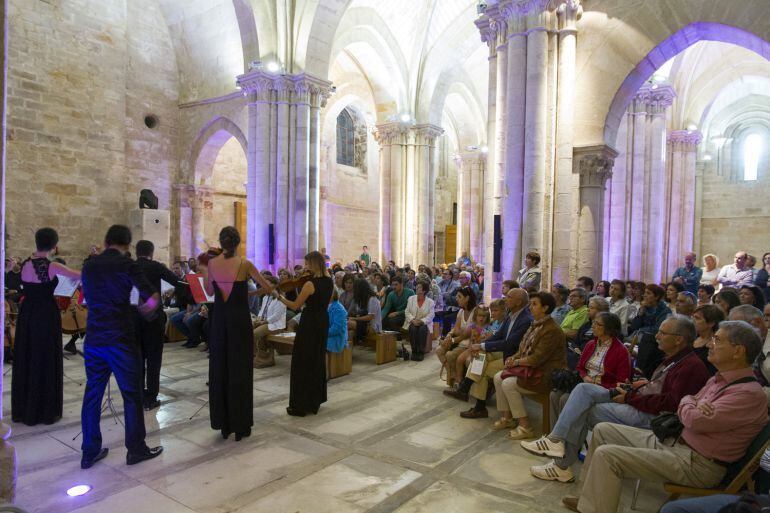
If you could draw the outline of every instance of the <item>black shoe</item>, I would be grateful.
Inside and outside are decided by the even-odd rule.
[[[424,357],[424,355],[422,354],[412,353],[411,358],[412,361],[423,361]]]
[[[147,447],[135,453],[127,452],[126,461],[127,465],[134,465],[142,462],[156,457],[163,452],[163,447],[161,446],[151,448]]]
[[[84,456],[81,459],[81,469],[87,469],[91,468],[94,464],[107,456],[108,452],[108,448],[102,448],[96,456],[92,458],[88,459]]]
[[[236,433],[235,438],[236,441],[240,441],[241,439],[245,437],[249,437],[251,433],[251,429],[248,429],[248,430],[242,433]]]
[[[161,401],[157,399],[151,401],[149,401],[144,404],[144,409],[145,411],[149,411],[159,407],[161,403]]]
[[[223,439],[228,439],[231,433],[230,431],[222,430],[221,429],[221,434]]]
[[[73,337],[64,347],[63,349],[68,353],[73,355],[77,354],[77,350],[76,343],[77,338]]]
[[[305,417],[306,413],[294,409],[290,407],[285,408],[287,412],[290,416]]]
[[[188,340],[188,341],[183,344],[182,347],[189,348],[193,348],[197,347],[200,343],[200,341],[196,342]]]

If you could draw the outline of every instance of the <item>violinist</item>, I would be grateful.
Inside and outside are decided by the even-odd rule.
[[[58,233],[51,228],[41,228],[35,234],[36,252],[21,264],[21,279],[24,291],[19,312],[14,352],[12,383],[12,421],[33,425],[40,423],[52,424],[61,418],[63,399],[63,355],[61,345],[61,316],[53,294],[58,282],[58,275],[74,279],[80,279],[80,272],[50,260],[58,242]]]
[[[253,365],[254,368],[265,368],[275,365],[274,352],[273,348],[268,348],[266,342],[267,336],[273,334],[283,331],[286,327],[286,306],[271,295],[266,295],[263,299],[256,321],[253,324],[253,330],[255,354]],[[279,282],[275,277],[270,276],[265,278],[271,285],[277,286]]]
[[[156,316],[151,320],[147,320],[135,309],[134,316],[136,335],[142,355],[143,365],[143,381],[146,385],[143,391],[143,404],[145,412],[161,406],[157,397],[159,392],[159,383],[163,349],[163,342],[166,323],[166,316],[162,308],[159,308]],[[161,279],[175,287],[181,284],[179,277],[163,264],[153,260],[154,244],[148,240],[141,240],[136,243],[137,265],[145,275],[152,286],[157,290],[161,290]]]

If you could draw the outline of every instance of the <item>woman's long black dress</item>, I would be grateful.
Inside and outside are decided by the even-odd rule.
[[[215,301],[210,321],[210,330],[209,391],[211,428],[227,433],[248,434],[253,423],[253,338],[248,301],[247,281],[234,281],[229,297],[226,302],[218,285],[214,281]]]
[[[326,402],[327,398],[325,358],[329,323],[327,310],[333,290],[333,281],[330,277],[312,278],[315,290],[313,294],[309,296],[302,311],[292,352],[289,407],[297,413],[316,413],[322,403]]]
[[[12,421],[33,425],[40,423],[52,424],[61,418],[63,409],[63,364],[61,315],[53,294],[58,282],[58,277],[50,281],[48,271],[50,262],[45,258],[34,258],[29,260],[33,265],[40,283],[23,282],[23,294],[20,306],[14,350],[12,385]]]

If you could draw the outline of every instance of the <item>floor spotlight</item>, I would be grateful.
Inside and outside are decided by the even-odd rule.
[[[70,488],[66,491],[67,495],[71,497],[78,497],[86,494],[92,490],[92,487],[89,485],[77,485]]]

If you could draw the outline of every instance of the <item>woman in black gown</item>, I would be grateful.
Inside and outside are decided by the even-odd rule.
[[[305,266],[312,274],[313,278],[303,285],[296,301],[291,301],[282,296],[277,296],[289,309],[297,311],[304,305],[294,342],[291,363],[290,396],[287,414],[295,416],[304,416],[308,413],[316,414],[321,404],[327,401],[325,359],[328,330],[328,315],[327,310],[333,289],[333,281],[326,271],[324,256],[315,250],[305,256]]]
[[[12,421],[31,425],[40,423],[52,424],[61,418],[63,407],[63,365],[61,315],[53,294],[59,280],[57,275],[75,279],[80,279],[80,272],[70,269],[63,265],[49,260],[58,242],[58,234],[52,228],[43,228],[36,231],[35,238],[37,251],[21,265],[21,276],[23,292],[21,299],[14,350],[12,382]]]
[[[228,438],[231,433],[235,433],[237,441],[250,435],[253,422],[253,334],[248,301],[247,277],[251,276],[269,293],[273,289],[250,261],[234,256],[241,239],[235,227],[226,227],[221,230],[219,238],[222,254],[208,261],[208,265],[199,269],[207,278],[206,288],[215,296],[214,307],[211,311],[209,343],[210,354],[209,367],[209,404],[212,429],[220,430],[224,439]]]

